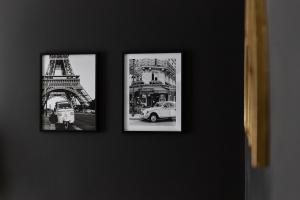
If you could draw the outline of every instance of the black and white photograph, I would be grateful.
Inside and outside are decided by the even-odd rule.
[[[47,131],[96,131],[96,81],[96,54],[43,54],[41,57],[41,110],[41,131]]]
[[[182,81],[181,83],[182,53],[175,52],[177,53],[124,53],[123,57],[124,61],[124,117],[123,121],[124,123],[123,131],[150,132],[182,132],[181,121],[181,93]]]

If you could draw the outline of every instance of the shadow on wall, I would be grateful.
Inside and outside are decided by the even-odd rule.
[[[0,199],[4,199],[5,194],[6,180],[7,180],[5,175],[4,168],[4,157],[3,155],[4,147],[3,141],[0,135]]]
[[[264,168],[254,169],[251,166],[251,154],[250,149],[248,146],[248,141],[245,141],[245,180],[246,178],[245,187],[245,199],[248,200],[270,200],[270,191],[269,184],[270,186],[268,175],[268,168]]]

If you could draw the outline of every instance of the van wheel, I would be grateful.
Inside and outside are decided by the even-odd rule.
[[[157,115],[153,113],[153,114],[150,115],[150,121],[152,122],[156,122],[158,117],[157,116]]]
[[[64,122],[64,126],[65,130],[69,129],[69,122]]]

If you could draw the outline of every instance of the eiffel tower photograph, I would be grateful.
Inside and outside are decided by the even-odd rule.
[[[41,90],[41,131],[96,131],[96,88],[96,54],[45,54],[41,56],[42,61]]]

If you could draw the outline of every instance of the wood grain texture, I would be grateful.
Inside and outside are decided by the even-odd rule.
[[[246,0],[245,29],[245,50],[244,73],[244,123],[245,131],[248,141],[249,146],[251,147],[251,163],[253,167],[263,167],[267,165],[268,161],[268,106],[268,68],[267,37],[266,8],[264,0]]]

